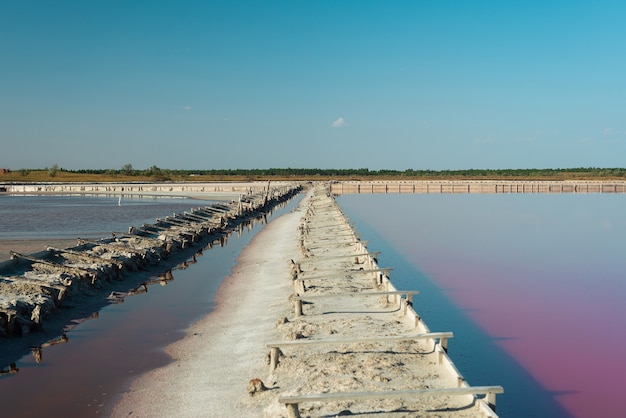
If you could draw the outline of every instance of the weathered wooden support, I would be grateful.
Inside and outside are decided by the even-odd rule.
[[[397,295],[406,295],[409,302],[413,301],[412,300],[412,295],[420,294],[420,292],[416,290],[397,290],[393,291],[371,292],[350,292],[342,293],[322,294],[318,294],[303,296],[296,296],[291,299],[296,300],[310,300],[329,299],[334,298],[357,297],[382,296]]]
[[[187,227],[191,228],[195,223],[191,221],[177,218],[175,213],[174,216],[167,216],[163,219],[160,221],[168,223],[174,226],[178,226]]]
[[[356,240],[360,239],[361,235],[360,233],[338,234],[333,234],[331,237],[327,232],[323,232],[319,234],[319,235],[326,238],[319,240],[331,240],[334,242],[339,238],[347,238],[356,239]],[[314,229],[305,234],[307,238],[315,237],[316,236],[315,231]]]
[[[164,244],[164,241],[156,237],[152,236],[147,236],[138,234],[142,232],[151,235],[155,235],[155,232],[147,231],[141,228],[137,227],[130,227],[128,233],[116,232],[112,232],[112,237],[115,238],[122,237],[139,239],[156,244],[158,246]]]
[[[355,270],[348,270],[346,273],[333,275],[324,275],[309,277],[295,277],[294,282],[297,291],[305,292],[306,290],[305,282],[308,280],[327,280],[348,279],[352,274],[360,272],[369,273],[373,273],[380,272],[376,279],[376,285],[379,286],[382,284],[382,277],[388,276],[388,272],[392,270],[392,268],[387,268],[383,269]],[[305,273],[301,271],[300,273]]]
[[[158,252],[162,248],[149,248],[151,249],[138,248],[128,245],[122,240],[117,240],[108,242],[98,241],[89,241],[78,238],[79,245],[83,245],[88,244],[92,246],[89,250],[94,251],[95,248],[100,247],[104,249],[104,251],[115,256],[122,256],[128,259],[122,262],[126,267],[129,262],[132,269],[135,268],[144,269],[149,261],[157,261],[161,258]]]
[[[380,272],[386,275],[394,268],[381,268],[377,269],[352,270],[347,270],[340,274],[326,275],[322,275],[307,277],[299,277],[294,280],[306,281],[304,280],[330,279],[343,279],[349,275],[369,273],[375,273]],[[320,272],[320,270],[315,270],[316,273]],[[328,270],[333,272],[337,270],[335,270]]]
[[[209,207],[203,208],[202,211],[210,213],[222,215],[231,213],[232,209],[224,207],[210,206]]]
[[[93,270],[80,267],[69,266],[62,264],[55,263],[39,258],[21,254],[13,251],[11,251],[10,254],[11,258],[20,258],[24,259],[33,263],[37,263],[45,265],[49,267],[63,271],[68,272],[73,275],[77,275],[80,277],[84,275],[88,276],[91,280],[91,284],[94,285],[96,281],[98,276],[97,272]]]
[[[335,229],[339,229],[343,232],[344,231],[352,231],[353,229],[353,225],[347,223],[327,224],[322,224],[320,225],[316,224],[312,224],[308,222],[304,222],[304,227],[311,231],[330,228]]]
[[[78,238],[79,245],[89,244],[95,247],[101,247],[105,249],[110,252],[126,252],[137,255],[142,259],[146,258],[148,250],[136,248],[126,244],[120,241],[105,242],[85,240],[80,238]]]
[[[452,388],[437,388],[406,390],[358,392],[346,392],[328,393],[310,394],[290,396],[279,396],[278,402],[286,405],[289,417],[300,417],[298,408],[300,403],[317,402],[334,402],[352,400],[403,398],[407,399],[425,396],[463,396],[467,395],[478,396],[485,396],[490,407],[495,410],[495,395],[504,393],[503,386],[481,386],[471,387]]]
[[[328,244],[330,245],[317,245],[313,247],[307,247],[306,246],[307,250],[312,250],[323,249],[331,247],[331,248],[335,248],[339,245],[343,245],[347,247],[355,245],[359,244],[358,243],[358,241],[353,240],[349,240],[347,241],[339,242],[335,241]]]
[[[60,249],[52,247],[47,247],[46,250],[53,253],[68,254],[81,258],[99,263],[112,264],[116,266],[120,270],[122,270],[124,266],[124,263],[120,261],[89,254],[80,251],[76,251],[69,249]]]
[[[319,294],[313,295],[292,297],[292,299],[295,303],[295,315],[298,317],[303,315],[302,308],[302,301],[350,297],[361,297],[399,295],[406,295],[407,304],[412,304],[412,296],[421,292],[413,290],[411,291],[395,291],[373,292],[355,292],[331,294]]]
[[[368,253],[350,254],[335,256],[331,256],[323,257],[315,256],[314,259],[315,261],[320,260],[329,260],[336,259],[349,258],[358,257],[371,256],[376,257],[382,252],[366,252]]]
[[[185,211],[186,212],[183,212],[185,217],[187,217],[196,222],[199,222],[203,224],[216,225],[220,223],[216,221],[214,217],[208,218],[210,217],[206,217],[200,216],[194,213],[190,213]]]
[[[381,344],[393,342],[408,341],[427,340],[425,339],[439,340],[440,345],[445,343],[447,347],[448,339],[453,338],[453,332],[433,332],[420,334],[397,336],[390,336],[359,338],[307,340],[286,341],[270,343],[266,345],[271,349],[270,354],[270,371],[272,371],[277,367],[278,361],[278,353],[282,348],[298,346],[331,345],[357,344],[364,343],[379,343]]]
[[[143,231],[145,231],[154,234],[159,234],[170,229],[172,225],[164,225],[158,218],[155,224],[144,224],[139,228]]]
[[[68,287],[71,285],[71,279],[67,279],[66,281],[61,281],[61,283],[67,283],[65,284],[54,284],[44,280],[39,280],[31,278],[27,278],[23,276],[13,276],[9,277],[3,277],[2,280],[8,282],[23,284],[28,284],[34,286],[56,290],[58,293],[54,301],[55,305],[58,306],[62,303],[63,297],[64,297]]]

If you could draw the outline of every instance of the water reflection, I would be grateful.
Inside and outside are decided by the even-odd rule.
[[[498,401],[498,408],[507,416],[554,416],[549,399],[553,398],[566,408],[555,412],[566,416],[617,416],[626,409],[626,402],[618,392],[626,363],[618,360],[626,349],[625,324],[617,320],[626,314],[622,300],[626,293],[626,260],[621,254],[621,244],[626,228],[623,212],[626,195],[371,195],[339,197],[340,204],[371,243],[370,249],[382,250],[381,261],[395,268],[391,278],[405,288],[419,288],[424,296],[416,300],[416,307],[432,329],[442,325],[456,332],[450,354],[471,384],[503,384],[506,392]],[[533,393],[532,409],[528,409],[529,393]],[[536,399],[546,399],[546,404],[536,403]]]
[[[182,337],[183,331],[189,324],[210,312],[214,305],[214,297],[221,282],[231,271],[240,252],[267,221],[295,207],[299,198],[281,205],[265,216],[261,216],[235,229],[230,237],[222,236],[195,248],[193,253],[179,263],[154,276],[141,278],[126,277],[126,281],[115,283],[117,288],[112,290],[123,296],[123,302],[112,303],[103,299],[102,309],[94,312],[92,318],[98,317],[98,321],[89,321],[89,314],[66,325],[57,334],[64,344],[54,343],[55,339],[40,343],[32,352],[0,370],[0,389],[4,398],[12,401],[3,403],[2,416],[35,417],[45,415],[76,417],[103,415],[113,406],[117,394],[123,392],[133,379],[144,372],[166,364],[169,360],[162,347]]]

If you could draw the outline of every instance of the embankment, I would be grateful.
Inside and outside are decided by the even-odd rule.
[[[94,241],[78,239],[78,245],[69,248],[49,246],[45,251],[29,254],[12,252],[11,260],[0,263],[0,338],[4,340],[2,354],[3,362],[19,351],[19,343],[12,344],[4,343],[26,335],[51,336],[43,332],[52,318],[67,313],[74,307],[106,301],[113,303],[119,302],[128,294],[145,291],[150,283],[168,280],[167,273],[168,265],[180,262],[181,258],[221,240],[244,222],[259,216],[276,205],[292,197],[301,190],[300,186],[291,187],[267,189],[262,193],[248,194],[231,203],[215,204],[158,220],[154,224],[131,227],[127,233],[113,232],[111,238]],[[138,276],[147,280],[125,292],[104,293],[110,283],[133,278],[133,284]],[[158,272],[166,272],[157,278]]]

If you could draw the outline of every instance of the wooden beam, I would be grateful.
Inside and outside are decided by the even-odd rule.
[[[119,241],[107,242],[92,241],[79,238],[78,237],[79,245],[89,244],[94,246],[94,247],[98,246],[102,247],[106,249],[112,249],[115,251],[125,252],[129,252],[135,254],[145,257],[147,250],[143,249],[139,249],[125,244]]]
[[[378,268],[380,269],[356,270],[346,270],[344,274],[330,275],[324,275],[308,277],[299,277],[295,279],[299,281],[312,280],[318,279],[337,278],[344,278],[348,275],[359,273],[372,273],[381,272],[387,275],[389,271],[393,270],[393,268]],[[328,270],[333,272],[337,270],[335,270]],[[316,272],[320,272],[317,269]],[[307,272],[302,272],[305,273]]]
[[[333,256],[323,257],[315,256],[309,259],[307,259],[301,260],[305,262],[307,261],[328,260],[333,259],[350,258],[354,257],[371,256],[377,256],[382,252],[366,252],[368,253],[363,253],[348,255]]]
[[[309,339],[268,343],[267,347],[272,348],[276,348],[292,346],[331,345],[336,344],[349,344],[368,343],[373,342],[380,343],[402,341],[407,341],[429,339],[446,339],[453,338],[453,332],[431,332],[429,333],[425,333],[412,335],[390,336],[385,336],[361,338],[329,339]]]
[[[493,410],[495,407],[495,395],[504,393],[503,386],[477,386],[475,387],[451,388],[437,388],[406,390],[359,392],[346,392],[328,393],[310,394],[291,396],[279,396],[278,402],[286,405],[288,409],[288,416],[293,417],[299,417],[298,404],[310,402],[332,402],[349,400],[401,398],[409,398],[425,396],[445,396],[484,395],[488,397],[488,404]]]
[[[304,296],[297,296],[292,298],[292,300],[311,300],[333,298],[340,297],[350,297],[373,296],[396,295],[407,295],[407,299],[411,302],[411,296],[416,294],[420,294],[420,291],[414,290],[401,290],[399,291],[393,291],[371,292],[349,292],[345,293],[325,294],[319,294]]]
[[[47,247],[46,250],[53,253],[64,253],[88,260],[98,263],[107,264],[113,264],[117,266],[120,270],[124,268],[124,263],[118,260],[111,259],[98,256],[95,255],[69,249],[60,249],[53,247]]]
[[[310,340],[284,341],[266,344],[270,349],[270,373],[277,368],[280,348],[295,346],[330,345],[345,344],[372,343],[384,343],[402,341],[409,341],[429,339],[439,339],[439,345],[447,351],[447,347],[448,339],[453,337],[453,332],[436,332],[432,333],[428,333],[412,335],[376,337],[362,338],[340,339]]]
[[[91,280],[91,284],[94,285],[97,279],[98,275],[97,271],[90,269],[86,268],[55,263],[39,258],[21,254],[13,251],[10,251],[11,258],[21,258],[31,262],[31,263],[35,264],[37,263],[48,266],[52,268],[57,269],[62,271],[71,272],[71,274],[77,274],[81,277],[80,272],[83,275],[87,275]]]
[[[330,228],[339,228],[347,230],[351,230],[353,226],[349,223],[345,223],[325,224],[320,224],[322,225],[306,223],[304,228],[307,228],[312,231],[314,230]]]
[[[295,315],[298,317],[303,315],[303,301],[310,300],[329,299],[333,298],[350,297],[377,296],[400,295],[406,295],[407,304],[412,304],[412,295],[421,293],[418,291],[385,291],[383,292],[355,292],[331,294],[320,294],[305,296],[300,296],[292,297],[291,299],[294,303]]]
[[[192,213],[188,212],[184,211],[186,212],[183,212],[185,217],[191,218],[201,223],[207,223],[211,225],[219,225],[219,220],[214,217],[206,217],[195,214],[197,213]]]

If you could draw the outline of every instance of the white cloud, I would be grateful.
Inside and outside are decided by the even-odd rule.
[[[606,135],[610,135],[614,133],[614,129],[612,128],[608,128],[608,127],[603,129],[603,134]]]
[[[331,125],[331,127],[336,128],[347,126],[348,126],[343,117],[339,117],[338,119],[334,121]]]
[[[183,106],[182,109],[186,111],[188,111],[192,109],[192,106]]]

